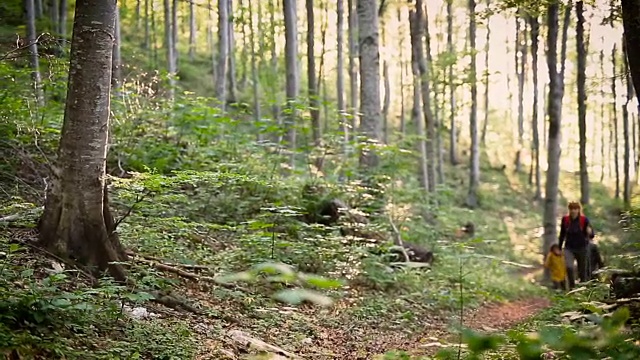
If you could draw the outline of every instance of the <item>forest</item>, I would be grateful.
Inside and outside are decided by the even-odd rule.
[[[33,359],[389,359],[639,359],[640,353],[640,101],[640,0],[333,0],[4,0],[0,2],[0,356],[8,360]]]

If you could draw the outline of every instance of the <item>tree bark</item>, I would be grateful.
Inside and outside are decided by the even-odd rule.
[[[24,0],[25,10],[26,8],[27,24],[27,38],[29,53],[29,60],[31,68],[31,75],[35,92],[35,97],[37,104],[41,107],[45,105],[44,93],[42,87],[42,80],[39,68],[39,63],[38,48],[36,40],[35,11],[34,0]]]
[[[117,9],[115,0],[78,0],[76,4],[71,50],[68,89],[64,121],[55,169],[47,193],[44,212],[39,223],[40,241],[42,246],[57,255],[75,260],[97,274],[107,269],[117,281],[123,281],[127,278],[122,266],[111,263],[126,260],[126,256],[114,230],[115,226],[109,208],[105,178],[108,133],[109,129],[111,66],[115,30],[114,26]]]
[[[356,40],[358,29],[358,20],[354,2],[355,0],[347,0],[348,10],[348,37],[349,55],[348,70],[350,86],[350,99],[351,127],[354,132],[354,140],[355,138],[355,130],[357,129],[358,109],[359,108],[358,101],[358,76],[356,60],[358,57],[358,44]]]
[[[59,22],[58,26],[59,40],[59,46],[64,54],[64,50],[67,46],[67,23],[68,19],[67,6],[67,0],[60,0],[59,7]]]
[[[579,0],[576,4],[577,23],[576,32],[577,56],[577,89],[578,111],[579,145],[580,181],[581,198],[580,202],[584,205],[589,204],[590,197],[589,194],[589,179],[587,159],[587,144],[586,129],[587,125],[586,120],[587,104],[586,81],[586,66],[587,54],[585,46],[585,41],[584,26],[585,22],[584,13],[584,2]]]
[[[490,42],[491,36],[490,17],[491,16],[487,17],[485,46],[484,50],[485,54],[485,68],[486,66],[484,77],[484,119],[480,142],[484,147],[485,142],[489,119],[490,110],[489,107],[489,92],[490,70],[489,62],[490,58]],[[491,0],[487,0],[486,6],[489,7]]]
[[[294,155],[296,147],[296,118],[295,103],[299,95],[299,73],[298,68],[297,17],[296,0],[283,0],[285,31],[285,56],[286,78],[286,94],[289,110],[285,122],[288,146],[291,152],[291,166],[294,167],[295,157]]]
[[[308,92],[310,113],[312,124],[312,131],[313,141],[316,147],[320,145],[321,132],[320,119],[320,112],[318,94],[318,88],[316,75],[315,54],[315,29],[314,8],[314,4],[313,0],[305,0],[307,15],[307,65],[308,87]]]
[[[614,151],[613,160],[615,175],[615,198],[620,199],[620,181],[619,158],[619,142],[618,128],[617,105],[617,88],[616,84],[617,78],[617,51],[615,43],[611,53],[612,69],[611,87],[613,100],[612,103],[613,120],[612,125],[612,143]]]
[[[344,149],[345,155],[347,152],[347,144],[349,141],[349,126],[346,120],[345,113],[344,88],[344,0],[337,0],[337,59],[336,92],[338,116],[341,131],[343,132]]]
[[[175,61],[174,63],[175,57],[173,53],[174,49],[173,42],[174,39],[173,34],[171,16],[171,5],[170,0],[164,0],[164,14],[165,36],[165,41],[167,61],[168,72],[169,80],[169,97],[172,101],[175,96],[175,90],[176,82],[175,78],[176,72]]]
[[[621,3],[623,27],[624,27],[624,38],[627,45],[627,57],[632,81],[636,90],[636,96],[639,92],[638,89],[640,89],[640,0],[622,0]]]
[[[365,137],[368,142],[376,143],[380,141],[380,135],[381,119],[379,59],[380,59],[379,46],[378,0],[357,0],[357,6],[359,54],[360,58],[359,64],[361,109],[360,130],[361,135]],[[365,145],[360,156],[360,165],[365,168],[377,167],[379,159],[373,148]]]
[[[538,104],[539,100],[538,83],[538,58],[539,36],[539,26],[538,15],[533,15],[528,19],[530,20],[531,36],[532,69],[533,79],[533,93],[532,116],[532,131],[533,143],[532,150],[533,158],[532,165],[533,169],[531,178],[535,181],[529,181],[535,186],[534,199],[539,201],[542,197],[541,190],[540,151],[540,143],[538,115]]]
[[[515,62],[518,87],[518,136],[517,141],[518,145],[518,149],[516,153],[515,166],[515,171],[520,173],[522,165],[522,150],[524,147],[524,89],[527,59],[526,32],[526,24],[521,28],[523,13],[522,9],[519,9],[516,19],[516,42],[515,46],[516,52]]]
[[[59,26],[59,14],[60,16],[59,0],[50,0],[49,8],[51,24],[52,31],[55,38],[60,39]],[[55,48],[55,52],[56,56],[62,56],[62,49],[58,41]]]
[[[629,209],[631,205],[631,190],[630,167],[630,142],[629,119],[630,107],[632,103],[633,93],[633,87],[631,77],[628,68],[627,58],[626,54],[629,49],[625,45],[624,38],[623,41],[623,56],[622,73],[626,74],[625,79],[627,88],[626,101],[622,108],[623,120],[623,137],[624,141],[623,164],[623,202],[626,209]]]
[[[229,5],[228,0],[218,0],[218,52],[217,67],[216,71],[217,75],[215,87],[216,91],[216,97],[220,103],[221,108],[224,110],[226,106],[226,101],[227,97],[226,93],[227,89],[227,79],[229,51]]]
[[[455,93],[456,87],[453,72],[454,64],[452,60],[448,66],[449,99],[450,111],[450,150],[449,154],[451,165],[458,165],[457,146],[457,129],[455,117],[456,115],[456,98]],[[449,55],[452,59],[456,56],[453,43],[453,0],[447,0],[447,47]]]
[[[480,159],[479,140],[477,114],[477,109],[478,105],[477,96],[476,65],[476,25],[475,0],[468,0],[469,16],[469,40],[471,55],[470,75],[471,81],[471,100],[470,123],[470,136],[471,140],[470,157],[470,167],[469,190],[467,196],[466,205],[471,208],[476,208],[479,204],[478,191],[480,180]]]
[[[173,65],[175,73],[179,72],[178,71],[179,63],[179,54],[177,46],[179,41],[178,32],[178,0],[172,0],[171,12],[172,34],[172,41],[171,43],[172,47]]]
[[[196,43],[196,18],[195,5],[194,1],[190,1],[189,4],[189,57],[191,62],[195,61]]]
[[[424,56],[422,53],[422,39],[420,35],[422,27],[416,9],[411,9],[409,13],[410,31],[412,53],[411,58],[413,81],[413,105],[411,115],[411,119],[416,127],[416,131],[419,139],[417,145],[419,153],[418,181],[424,190],[428,192],[429,186],[427,155],[424,118],[422,112],[421,75],[419,68],[419,57]]]
[[[608,152],[607,149],[611,149],[605,145],[607,143],[606,138],[607,128],[606,124],[611,120],[605,117],[605,90],[604,81],[599,84],[600,90],[600,96],[601,100],[600,109],[601,134],[600,139],[600,158],[601,164],[600,183],[604,182],[605,176],[605,166],[608,162],[606,157]],[[604,61],[605,57],[604,54],[604,50],[601,49],[599,54],[600,72],[601,79],[605,79]]]
[[[233,103],[237,103],[237,77],[235,49],[235,23],[233,5],[233,0],[228,0],[228,14],[229,12],[228,23],[229,28],[228,31],[228,62],[229,60],[228,69],[228,91],[227,102]]]
[[[122,82],[121,59],[121,43],[120,24],[120,20],[119,7],[116,13],[114,29],[114,37],[112,58],[112,75],[111,84],[113,90],[117,89],[121,86]]]
[[[254,27],[252,7],[249,3],[248,12],[250,33],[251,63],[251,75],[253,99],[253,109],[254,121],[258,132],[257,139],[260,143],[263,139],[263,135],[260,128],[262,120],[261,119],[261,110],[259,94],[259,87],[260,83],[259,78],[259,71],[256,56],[257,58],[256,49],[256,37],[261,38],[261,8],[259,3],[258,6],[258,19],[257,26]]]

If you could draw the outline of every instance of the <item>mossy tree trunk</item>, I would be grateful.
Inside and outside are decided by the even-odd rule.
[[[119,281],[125,280],[126,276],[122,267],[111,262],[127,260],[114,230],[115,226],[109,207],[105,183],[105,176],[110,106],[110,88],[113,44],[115,36],[116,0],[78,0],[76,6],[71,51],[67,102],[57,161],[45,202],[45,209],[39,224],[41,245],[56,254],[77,261],[96,274],[106,270]]]

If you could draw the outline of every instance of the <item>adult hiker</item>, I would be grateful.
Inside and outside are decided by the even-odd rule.
[[[581,213],[581,205],[577,202],[570,202],[568,205],[569,213],[562,218],[561,222],[559,240],[559,246],[562,250],[564,245],[565,258],[567,263],[567,275],[570,290],[574,288],[576,275],[574,269],[574,261],[577,262],[578,276],[581,282],[585,282],[591,279],[591,275],[590,256],[589,252],[590,248],[590,239],[594,237],[594,232],[588,218]]]

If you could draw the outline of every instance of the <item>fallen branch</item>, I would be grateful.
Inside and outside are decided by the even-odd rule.
[[[43,210],[43,207],[37,207],[39,208],[35,208],[31,209],[25,213],[21,213],[9,215],[0,218],[0,223],[3,222],[12,222],[23,218],[27,215],[33,214],[39,211]]]
[[[401,248],[400,249],[404,257],[406,262],[410,262],[410,259],[404,245],[404,241],[402,239],[399,231],[392,218],[391,214],[388,214],[388,219],[392,227],[393,233],[394,231],[394,244]]]
[[[192,264],[170,263],[164,262],[163,259],[154,256],[138,254],[129,250],[125,250],[125,254],[131,257],[140,257],[149,260],[158,262],[171,267],[180,267],[188,269],[206,270],[210,270],[212,268],[206,265]]]

